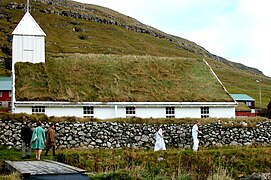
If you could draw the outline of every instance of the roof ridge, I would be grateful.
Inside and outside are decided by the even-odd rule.
[[[12,33],[12,35],[22,35],[39,36],[46,36],[46,34],[44,32],[35,20],[31,15],[29,12],[26,12],[22,19],[21,19],[19,23],[16,27]]]

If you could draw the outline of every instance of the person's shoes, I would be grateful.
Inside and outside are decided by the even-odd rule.
[[[29,155],[27,155],[26,158],[29,159],[32,157]]]

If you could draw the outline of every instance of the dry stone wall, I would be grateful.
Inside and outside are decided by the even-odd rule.
[[[84,123],[74,122],[76,123],[68,122],[60,122],[56,124],[57,147],[62,148],[118,148],[129,147],[136,148],[140,147],[153,148],[155,141],[155,134],[159,126],[154,124],[131,124],[123,123],[101,122],[88,122]],[[271,122],[263,122],[252,128],[223,128],[220,123],[204,125],[200,125],[200,129],[203,133],[199,136],[200,142],[200,146],[211,146],[244,145],[263,144],[270,145],[271,143]],[[164,126],[164,137],[167,147],[191,148],[192,140],[191,132],[192,124],[168,124]],[[10,148],[12,147],[19,148],[21,147],[21,142],[20,131],[22,124],[21,122],[7,121],[0,121],[0,145]],[[46,122],[42,126],[47,130],[49,126]],[[33,128],[37,125],[33,124]]]

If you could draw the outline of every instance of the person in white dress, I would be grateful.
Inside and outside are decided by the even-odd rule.
[[[155,144],[154,151],[165,150],[166,150],[165,142],[163,137],[163,133],[162,126],[160,126],[158,131],[156,133],[156,138],[155,136],[156,141]]]
[[[198,127],[200,123],[198,122],[200,121],[196,121],[195,125],[192,127],[192,131],[193,145],[193,149],[192,147],[193,151],[198,151],[199,145],[199,143],[198,134],[202,132],[200,130],[199,132],[199,127]]]

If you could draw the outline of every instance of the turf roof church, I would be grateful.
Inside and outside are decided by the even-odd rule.
[[[224,117],[228,118],[235,117],[235,108],[237,104],[233,99],[226,101],[192,101],[194,100],[182,102],[174,101],[160,102],[148,101],[148,100],[140,102],[139,101],[133,102],[110,102],[112,101],[102,102],[96,101],[70,102],[58,100],[53,101],[51,100],[44,100],[40,101],[34,100],[16,99],[18,91],[16,84],[17,83],[16,74],[15,63],[20,62],[41,63],[45,63],[45,37],[46,35],[31,15],[28,10],[25,14],[13,32],[12,56],[13,78],[13,94],[12,113],[26,113],[30,114],[39,113],[43,113],[49,116],[63,116],[92,117],[100,119],[122,118],[130,116],[134,116],[142,118],[183,118],[190,117],[188,118]],[[214,72],[210,68],[210,72],[215,76]],[[230,96],[226,90],[224,93]]]

